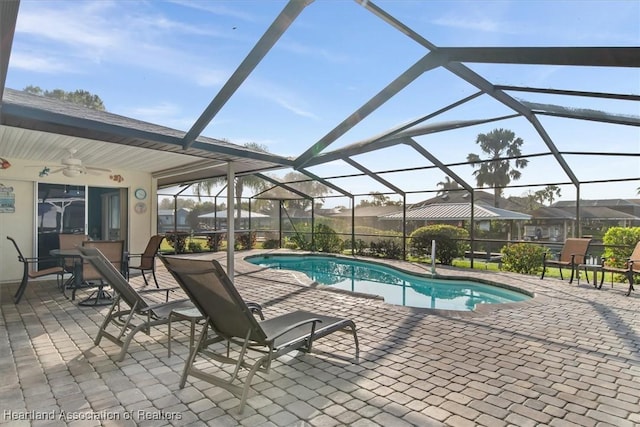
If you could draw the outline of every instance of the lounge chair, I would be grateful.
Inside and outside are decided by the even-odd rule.
[[[188,374],[224,388],[240,396],[239,413],[243,411],[253,376],[259,371],[268,373],[272,360],[292,351],[301,350],[309,353],[315,340],[337,331],[343,331],[352,333],[355,345],[355,361],[359,361],[359,348],[355,324],[351,320],[302,311],[296,311],[262,321],[255,318],[218,262],[174,257],[169,262],[164,264],[203,314],[206,321],[197,343],[193,348],[185,365],[180,384],[180,388],[184,388]],[[197,354],[201,354],[221,363],[235,365],[234,371],[226,378],[211,374],[193,365]],[[232,384],[237,378],[241,367],[249,371],[242,386]],[[245,359],[250,349],[258,352],[263,355],[252,360]],[[229,347],[233,344],[241,346],[235,358],[230,356]],[[214,343],[226,342],[226,347],[211,348]],[[216,334],[209,338],[209,329]]]
[[[584,264],[586,255],[591,239],[587,238],[567,238],[560,253],[559,259],[556,260],[548,259],[546,251],[543,256],[543,267],[541,279],[544,279],[547,266],[559,267],[561,280],[563,279],[562,268],[571,268],[571,275],[569,283],[572,283],[578,265]]]
[[[7,239],[12,242],[18,254],[18,259],[23,265],[23,274],[21,282],[14,296],[14,303],[18,305],[27,287],[29,279],[39,278],[55,274],[59,288],[62,284],[65,271],[62,266],[55,266],[37,270],[33,270],[31,266],[44,262],[51,261],[51,258],[40,257],[36,258],[24,257],[16,241],[11,237],[7,236]]]
[[[610,272],[613,277],[613,274],[622,274],[629,280],[629,288],[626,294],[628,297],[633,289],[634,291],[634,279],[636,274],[640,275],[640,240],[636,245],[632,253],[625,263],[623,267],[617,267],[606,264],[606,261],[602,266],[602,273],[599,288],[603,285],[605,273]],[[613,278],[612,282],[613,285]]]
[[[83,259],[88,261],[99,272],[106,282],[110,284],[116,294],[112,304],[102,324],[94,341],[98,346],[103,336],[120,346],[121,350],[117,360],[122,361],[135,334],[142,330],[149,335],[151,327],[166,324],[172,309],[190,308],[194,307],[189,299],[168,300],[169,293],[173,288],[160,288],[138,291],[131,286],[121,273],[97,248],[89,247],[78,247]],[[165,292],[165,303],[157,303],[146,300],[143,296]],[[110,326],[117,328],[117,333],[111,333],[106,330]],[[121,307],[121,303],[127,304],[128,308]]]
[[[132,269],[140,271],[143,277],[146,286],[149,286],[145,272],[151,272],[156,287],[160,288],[156,276],[155,267],[156,257],[164,237],[163,235],[154,235],[149,240],[143,253],[139,254],[128,254],[128,270]],[[139,262],[132,266],[130,261],[134,258],[138,258]]]

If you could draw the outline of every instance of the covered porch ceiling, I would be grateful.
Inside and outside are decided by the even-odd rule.
[[[406,190],[381,177],[373,170],[354,158],[365,153],[402,145],[415,151],[420,158],[442,171],[469,192],[474,186],[415,139],[420,136],[515,118],[525,119],[540,138],[548,156],[564,173],[569,184],[579,187],[582,181],[566,159],[568,155],[594,155],[598,152],[562,152],[539,118],[545,116],[598,122],[635,127],[640,126],[640,117],[578,108],[567,108],[523,100],[515,97],[534,93],[584,99],[612,99],[639,102],[640,94],[577,91],[566,88],[544,88],[507,86],[492,82],[469,67],[467,63],[514,64],[584,67],[640,68],[640,47],[439,47],[372,2],[356,0],[362,7],[362,13],[370,13],[424,48],[425,55],[317,140],[310,142],[305,150],[295,158],[251,150],[233,143],[203,136],[202,132],[235,93],[311,1],[290,0],[198,118],[186,132],[109,113],[94,110],[5,88],[7,74],[20,0],[8,0],[0,3],[0,25],[3,41],[0,52],[0,157],[47,162],[60,160],[67,148],[77,149],[86,164],[98,164],[104,168],[135,169],[157,176],[159,188],[227,175],[227,163],[232,162],[236,174],[242,175],[288,168],[307,173],[310,179],[323,180],[306,168],[341,160],[390,191],[404,196]],[[477,92],[382,133],[330,152],[327,148],[419,77],[433,69],[443,69],[474,88]],[[433,119],[478,97],[490,97],[507,109],[506,115],[433,123]],[[348,188],[325,181],[331,189],[344,195],[352,195]],[[630,170],[620,180],[640,180],[640,170]],[[640,145],[637,150],[616,155],[640,158]]]

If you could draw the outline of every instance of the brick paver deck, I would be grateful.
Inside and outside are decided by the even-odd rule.
[[[128,425],[299,426],[402,426],[471,425],[640,426],[640,292],[625,298],[623,285],[596,290],[583,280],[579,284],[506,273],[438,268],[440,274],[473,276],[513,285],[537,294],[530,302],[483,308],[474,313],[448,313],[394,306],[377,299],[314,288],[305,276],[289,272],[266,270],[242,261],[247,252],[237,254],[235,283],[244,297],[263,304],[266,317],[299,308],[353,318],[357,325],[361,346],[361,363],[353,364],[331,355],[352,356],[352,339],[337,333],[316,342],[314,354],[294,354],[278,359],[269,375],[258,374],[253,380],[253,391],[243,414],[237,414],[238,398],[223,389],[190,377],[182,390],[177,386],[188,351],[188,322],[175,325],[171,357],[167,356],[167,327],[155,328],[149,336],[138,334],[124,362],[114,362],[119,348],[104,339],[97,348],[92,341],[108,307],[79,307],[50,285],[32,285],[19,306],[11,301],[13,287],[2,286],[0,328],[0,424],[19,425],[124,426]],[[172,285],[171,277],[160,267],[161,284]],[[428,266],[400,263],[408,269],[428,271]],[[139,286],[143,281],[138,277],[131,280]],[[202,255],[223,258],[223,253]]]

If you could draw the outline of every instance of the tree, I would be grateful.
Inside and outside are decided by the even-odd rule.
[[[106,111],[104,104],[100,97],[84,90],[78,90],[67,92],[61,89],[55,89],[51,91],[45,90],[44,91],[38,86],[30,85],[24,88],[25,92],[41,96],[67,101],[90,108],[101,111]]]
[[[542,190],[540,190],[534,193],[537,198],[540,202],[544,204],[544,202],[548,200],[550,206],[555,199],[561,197],[561,189],[555,185],[548,185]]]
[[[255,191],[261,191],[266,186],[263,180],[253,175],[248,175],[246,176],[236,177],[234,183],[234,188],[236,199],[236,214],[238,219],[241,219],[242,203],[242,197],[245,187],[250,188]],[[219,186],[226,184],[227,178],[225,177],[216,178],[199,182],[194,185],[193,190],[194,194],[197,195],[199,200],[205,194],[210,196],[213,189]],[[251,142],[244,144],[244,147],[251,149],[255,151],[268,152],[267,147],[261,144]]]
[[[282,180],[285,183],[289,182],[287,185],[305,194],[319,200],[316,204],[316,206],[321,206],[324,202],[324,197],[329,193],[329,189],[323,184],[319,182],[311,180],[305,174],[293,171],[286,174]],[[304,211],[310,206],[311,200],[307,199],[298,199],[296,200],[286,200],[285,205],[291,209],[298,209]]]
[[[180,209],[182,208],[193,209],[196,205],[195,201],[189,198],[177,198],[177,208]],[[174,198],[162,198],[159,203],[158,209],[167,210],[174,209]]]
[[[524,169],[528,164],[528,160],[519,158],[522,154],[520,149],[524,142],[521,138],[516,138],[514,132],[506,129],[495,129],[487,134],[479,134],[475,142],[480,145],[482,152],[489,155],[489,161],[485,161],[477,154],[472,153],[467,156],[467,160],[475,170],[473,173],[480,188],[486,185],[494,188],[494,206],[498,208],[499,200],[503,192],[503,188],[507,186],[511,181],[520,179],[522,173],[517,169]],[[516,158],[512,167],[511,158]]]
[[[393,200],[388,196],[376,191],[368,193],[372,200],[363,199],[358,203],[357,207],[381,206],[397,206],[402,204],[402,202]]]
[[[540,207],[540,198],[537,192],[533,192],[532,190],[528,190],[523,197],[516,199],[522,201],[526,210],[530,210],[529,211],[537,209]],[[510,196],[509,200],[513,200],[514,198]]]
[[[437,196],[441,196],[446,194],[451,190],[457,190],[462,188],[457,182],[452,180],[449,176],[446,176],[444,180],[437,183],[437,186],[442,188],[437,192]]]

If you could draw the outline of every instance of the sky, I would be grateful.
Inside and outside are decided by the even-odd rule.
[[[44,89],[87,90],[100,96],[109,112],[187,131],[287,4],[277,0],[179,0],[169,1],[97,0],[21,0],[6,86],[17,90],[33,84]],[[204,131],[203,135],[240,144],[255,142],[280,155],[297,157],[316,143],[429,51],[352,0],[317,0],[306,7]],[[373,2],[438,47],[493,46],[640,46],[640,1],[549,1],[424,1],[396,0]],[[328,152],[372,137],[399,125],[434,112],[473,93],[477,90],[445,69],[439,68],[426,72],[326,148]],[[640,95],[640,69],[628,68],[467,64],[470,69],[495,84]],[[640,154],[640,132],[639,128],[542,116],[538,118],[559,150]],[[523,118],[515,118],[416,138],[419,143],[445,163],[464,162],[468,153],[482,154],[476,142],[477,135],[500,127],[512,130],[524,141],[524,155],[549,151],[532,125]],[[567,155],[565,159],[580,181],[640,177],[640,157]],[[513,97],[530,101],[639,117],[639,102],[515,93]],[[551,183],[567,183],[568,176],[551,156],[532,158],[517,184],[532,187],[507,189],[506,194],[520,196]],[[356,160],[375,172],[424,167],[430,163],[407,147],[399,146],[357,156]],[[440,171],[431,169],[382,174],[386,180],[410,193],[407,199],[411,203],[434,195],[416,192],[436,189],[446,176]],[[484,95],[425,123],[498,117],[512,114],[512,110]],[[635,198],[640,180],[631,182],[581,185],[581,198]],[[388,188],[367,178],[337,178],[331,181],[353,193],[388,192]],[[344,162],[334,162],[308,169],[322,177],[338,177],[358,172]],[[473,186],[473,170],[469,165],[451,168]],[[576,193],[572,185],[561,185],[561,199],[575,199]]]

